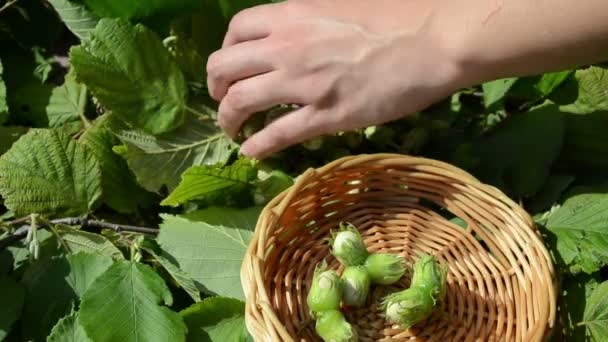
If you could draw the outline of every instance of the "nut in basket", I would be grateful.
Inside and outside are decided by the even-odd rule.
[[[539,341],[546,337],[553,326],[556,308],[555,276],[551,259],[530,216],[521,208],[496,188],[483,184],[467,173],[443,162],[394,154],[376,154],[341,158],[319,169],[311,169],[301,175],[293,186],[272,200],[263,210],[242,266],[241,277],[246,298],[246,322],[249,331],[256,341],[320,341],[306,302],[315,267],[325,259],[329,268],[342,272],[344,267],[331,254],[327,239],[340,222],[350,222],[359,230],[370,253],[390,253],[399,255],[412,263],[421,254],[433,255],[447,270],[447,289],[444,302],[438,312],[428,319],[406,330],[387,322],[380,306],[383,298],[389,293],[407,288],[410,282],[407,275],[394,285],[372,287],[366,305],[346,313],[346,317],[355,329],[360,341],[403,340],[469,341]]]

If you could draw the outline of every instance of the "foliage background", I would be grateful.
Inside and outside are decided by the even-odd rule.
[[[205,60],[219,46],[231,16],[264,0],[153,0],[145,2],[113,0],[0,0],[0,341],[246,341],[250,338],[244,326],[244,302],[238,271],[261,207],[305,170],[354,153],[396,152],[445,160],[500,188],[535,216],[559,273],[559,316],[551,340],[559,341],[608,340],[608,133],[608,70],[602,64],[530,77],[502,79],[461,90],[421,113],[384,125],[323,137],[292,148],[260,163],[237,156],[238,145],[223,135],[214,122],[217,106],[208,96],[205,87]]]

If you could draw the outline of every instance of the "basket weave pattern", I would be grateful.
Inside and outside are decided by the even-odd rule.
[[[315,266],[324,259],[341,274],[343,268],[331,254],[326,239],[342,220],[353,223],[361,232],[369,251],[399,254],[412,263],[420,253],[434,254],[442,264],[448,265],[448,292],[440,312],[414,329],[405,330],[385,322],[379,304],[383,296],[392,291],[405,288],[410,284],[407,276],[393,287],[373,287],[366,308],[347,312],[347,318],[357,330],[360,341],[398,340],[459,341],[538,341],[545,337],[553,325],[555,310],[554,270],[550,257],[529,215],[496,188],[482,184],[466,172],[441,162],[420,158],[389,154],[377,154],[342,158],[321,168],[305,172],[294,185],[271,201],[262,212],[241,270],[242,284],[247,298],[246,321],[248,329],[256,341],[321,341],[314,331],[314,322],[308,312],[306,299]],[[446,218],[454,216],[462,220],[460,225]]]

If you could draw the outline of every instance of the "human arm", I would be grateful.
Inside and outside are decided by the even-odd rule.
[[[241,149],[244,154],[261,158],[288,146],[322,134],[380,124],[423,109],[460,88],[505,76],[520,76],[556,70],[608,59],[608,1],[594,0],[574,4],[567,0],[512,0],[508,1],[466,0],[405,1],[401,0],[289,0],[283,3],[255,7],[240,13],[233,19],[222,49],[212,55],[208,62],[209,86],[211,95],[220,102],[219,123],[229,135],[235,136],[243,122],[253,113],[283,103],[298,103],[301,108],[280,118],[247,140]]]
[[[457,1],[446,1],[441,16],[437,17],[439,30],[450,33],[444,37],[446,44],[452,44],[453,55],[463,72],[468,74],[465,78],[470,85],[507,76],[525,76],[566,69],[608,60],[608,2],[601,0],[584,0],[579,2],[564,0],[493,0],[489,1],[475,0],[461,0]],[[456,13],[460,9],[462,17],[456,17],[448,13]]]

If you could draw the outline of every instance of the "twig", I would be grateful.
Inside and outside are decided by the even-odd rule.
[[[10,226],[14,226],[20,224],[28,222],[30,219],[30,215],[15,219],[11,221],[6,222],[6,224]]]
[[[156,235],[159,231],[158,229],[154,228],[143,227],[118,224],[94,220],[90,220],[85,218],[70,217],[68,218],[63,218],[49,221],[51,225],[56,225],[60,224],[73,226],[74,225],[80,225],[86,228],[104,228],[113,230],[117,232],[132,232],[145,234]],[[23,225],[10,235],[0,240],[0,252],[13,243],[26,237],[30,229],[30,225]]]
[[[7,9],[11,6],[15,4],[15,3],[20,0],[9,0],[1,7],[0,8],[0,13]]]
[[[76,225],[82,225],[83,227],[94,228],[102,228],[111,229],[117,232],[131,232],[147,234],[156,235],[159,231],[158,229],[145,227],[127,225],[117,224],[101,221],[85,219],[86,218],[61,218],[63,219],[52,220],[51,223],[53,224]]]

